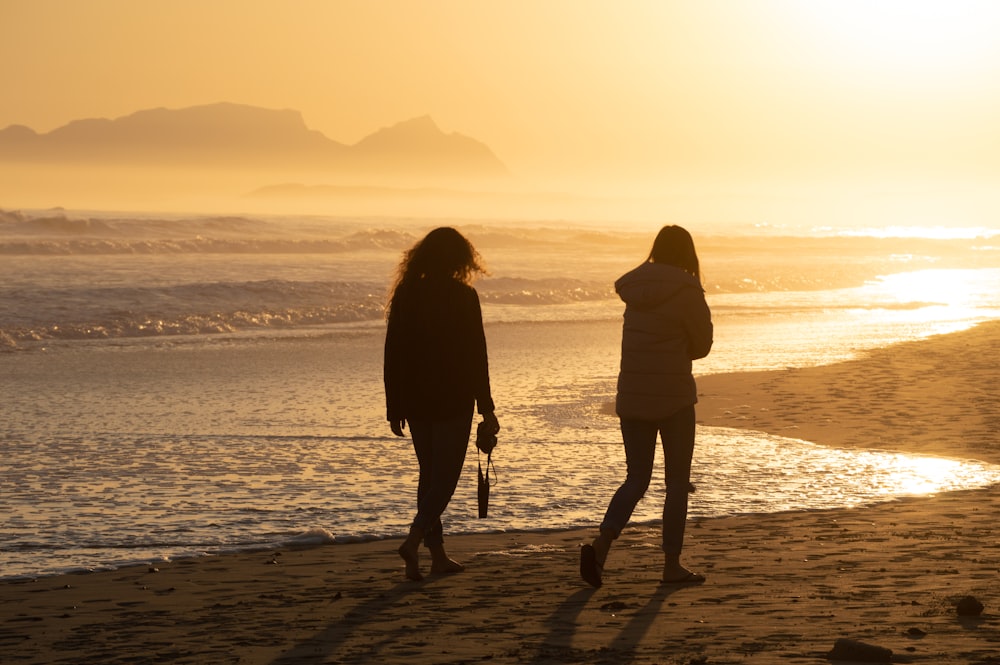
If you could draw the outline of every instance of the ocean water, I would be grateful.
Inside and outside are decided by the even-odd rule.
[[[641,262],[657,229],[569,222],[181,216],[50,211],[0,214],[0,508],[0,578],[54,574],[298,542],[345,542],[404,534],[414,505],[416,464],[407,440],[392,436],[385,423],[381,381],[382,311],[388,284],[402,251],[436,224],[456,225],[474,241],[491,272],[475,283],[482,299],[501,434],[489,519],[475,517],[475,448],[445,519],[449,533],[563,528],[596,524],[621,477],[624,462],[613,404],[622,308],[611,287],[615,278]],[[903,233],[889,238],[863,230],[689,225],[698,245],[716,328],[715,349],[695,369],[702,374],[829,364],[870,349],[962,329],[1000,316],[1000,232],[983,229],[951,239]],[[1000,482],[1000,468],[970,460],[940,460],[880,451],[837,450],[761,433],[702,426],[698,433],[691,514],[697,517],[855,505]],[[662,471],[633,519],[659,519]]]

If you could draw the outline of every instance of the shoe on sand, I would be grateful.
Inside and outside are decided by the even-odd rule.
[[[582,579],[592,586],[598,588],[602,586],[602,579],[603,567],[597,560],[596,552],[593,546],[589,544],[586,544],[581,547],[580,572]]]

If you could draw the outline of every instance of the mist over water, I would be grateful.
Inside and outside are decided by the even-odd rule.
[[[0,439],[5,455],[3,510],[13,518],[0,529],[0,576],[32,575],[305,540],[347,540],[398,535],[406,529],[416,466],[407,441],[390,436],[384,418],[381,373],[384,298],[401,253],[433,226],[449,224],[467,233],[491,271],[477,282],[486,321],[493,383],[502,426],[495,518],[480,522],[473,514],[474,473],[467,473],[448,514],[450,531],[553,528],[594,524],[620,477],[620,435],[611,408],[617,371],[622,305],[613,292],[613,280],[643,260],[658,227],[616,229],[593,223],[295,217],[175,217],[51,213],[0,213],[0,403],[5,404]],[[874,237],[869,233],[692,225],[716,326],[715,349],[695,366],[697,374],[816,365],[846,359],[868,349],[964,328],[1000,315],[1000,247],[991,233],[956,238]],[[996,468],[968,462],[926,464],[911,456],[828,449],[761,433],[701,428],[695,475],[700,487],[691,508],[696,516],[848,505],[998,482]],[[635,519],[657,519],[659,502],[649,499]]]

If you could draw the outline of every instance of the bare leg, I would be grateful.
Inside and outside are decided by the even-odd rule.
[[[676,583],[697,584],[705,581],[705,577],[701,574],[695,573],[680,564],[680,556],[675,554],[665,554],[663,573],[661,581],[665,583]]]
[[[599,534],[592,543],[598,564],[603,568],[605,564],[611,547],[613,542],[618,536],[610,529],[602,527]]]
[[[419,569],[419,546],[423,536],[422,530],[412,526],[407,537],[397,551],[405,563],[405,575],[407,579],[414,581],[422,581],[423,577]]]

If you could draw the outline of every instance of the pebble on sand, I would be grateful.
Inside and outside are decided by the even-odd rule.
[[[893,653],[890,649],[846,638],[837,639],[833,648],[827,655],[827,660],[839,660],[861,662],[890,662]]]
[[[978,616],[983,612],[984,606],[979,600],[972,596],[965,596],[957,603],[956,610],[959,616],[969,617]]]

